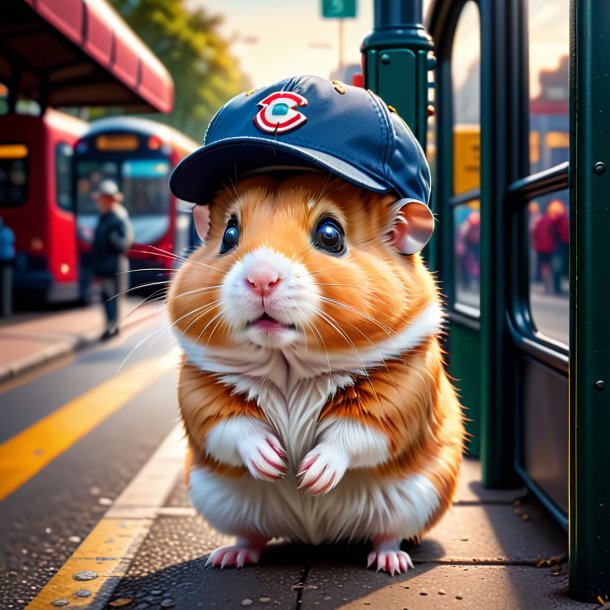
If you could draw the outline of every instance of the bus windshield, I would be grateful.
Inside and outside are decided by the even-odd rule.
[[[28,196],[28,162],[29,152],[28,147],[24,144],[0,144],[0,207],[17,206],[24,204]]]
[[[105,179],[111,179],[117,182],[123,196],[123,205],[130,215],[136,243],[144,244],[151,243],[161,238],[169,228],[170,194],[167,185],[170,168],[169,162],[164,159],[128,159],[119,161],[83,160],[78,161],[76,166],[78,223],[81,237],[89,241],[97,223],[98,211],[95,195],[100,182]]]

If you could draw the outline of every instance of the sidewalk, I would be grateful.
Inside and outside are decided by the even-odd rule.
[[[365,568],[367,547],[339,545],[314,548],[277,542],[268,546],[258,566],[223,570],[205,568],[206,555],[217,546],[233,542],[212,529],[191,507],[182,480],[184,452],[182,430],[177,426],[77,550],[28,606],[28,610],[42,610],[55,606],[94,610],[161,610],[168,607],[183,610],[237,610],[241,608],[320,609],[436,610],[448,608],[494,610],[543,610],[553,608],[584,610],[599,606],[576,602],[567,595],[567,536],[524,489],[489,491],[480,486],[480,462],[468,459],[463,462],[458,492],[451,511],[425,536],[420,546],[406,545],[416,568],[394,578]]]
[[[35,317],[16,314],[14,323],[8,322],[0,326],[0,384],[37,367],[99,340],[104,328],[104,318],[101,304],[95,304],[87,307],[71,308],[61,311],[41,312]],[[126,329],[149,317],[159,314],[163,309],[163,303],[158,301],[144,304],[142,298],[129,297],[124,300],[121,314],[122,328]]]

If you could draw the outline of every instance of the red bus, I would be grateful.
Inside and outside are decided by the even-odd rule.
[[[90,245],[98,217],[97,203],[92,196],[101,180],[109,178],[117,182],[124,197],[123,203],[130,215],[134,236],[134,243],[129,253],[131,270],[142,270],[131,274],[131,286],[167,279],[168,272],[177,265],[173,254],[179,254],[192,245],[191,204],[185,204],[176,199],[167,188],[169,175],[177,163],[197,147],[197,143],[170,127],[150,120],[130,117],[105,118],[91,123],[88,129],[75,145],[74,170],[74,194],[77,218],[77,231],[81,258],[82,296],[86,300],[91,277]]]
[[[16,235],[16,254],[14,276],[14,289],[34,302],[57,302],[77,299],[79,295],[78,256],[75,234],[75,219],[72,207],[71,188],[71,164],[74,143],[86,128],[86,122],[48,108],[43,116],[12,114],[0,116],[0,215]]]

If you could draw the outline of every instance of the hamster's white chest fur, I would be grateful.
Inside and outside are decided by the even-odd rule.
[[[368,470],[360,468],[348,470],[341,482],[328,494],[312,496],[300,489],[296,469],[303,458],[316,444],[325,423],[319,423],[320,412],[329,398],[338,390],[353,384],[350,375],[323,375],[301,381],[284,395],[275,384],[242,376],[225,375],[221,379],[226,384],[256,400],[275,429],[288,454],[288,471],[283,478],[275,482],[259,481],[246,474],[237,479],[231,479],[202,468],[192,471],[190,477],[191,497],[194,504],[213,526],[224,532],[260,533],[268,537],[285,538],[312,544],[342,540],[365,540],[381,534],[391,534],[401,538],[410,538],[420,532],[439,504],[438,492],[429,479],[419,474],[396,480],[381,479]],[[352,432],[354,444],[360,443],[358,426]]]

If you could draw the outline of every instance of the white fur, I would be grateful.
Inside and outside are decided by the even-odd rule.
[[[346,418],[329,417],[319,423],[318,430],[320,442],[330,444],[342,450],[349,458],[349,468],[373,467],[385,462],[389,456],[388,438],[381,432],[354,419]]]
[[[234,466],[246,466],[253,477],[257,479],[268,480],[274,480],[284,475],[287,467],[283,446],[269,424],[259,419],[245,416],[227,418],[215,425],[208,434],[205,441],[205,451],[219,461]]]
[[[246,326],[251,322],[259,318],[265,313],[282,323],[299,327],[310,322],[318,308],[319,298],[319,289],[304,265],[289,259],[281,253],[266,247],[261,247],[250,252],[235,263],[223,281],[221,291],[223,307],[223,316],[235,333],[255,344],[274,348],[293,341],[298,336],[298,331],[284,333],[270,337],[256,329]],[[250,286],[248,280],[252,273],[261,270],[267,271],[279,280],[277,286],[263,300]]]
[[[418,536],[439,505],[439,495],[432,482],[420,473],[402,480],[380,481],[378,477],[365,471],[348,471],[340,483],[328,494],[311,496],[298,489],[296,480],[289,476],[274,482],[258,481],[247,475],[237,479],[228,479],[202,468],[190,472],[191,500],[196,507],[217,530],[229,534],[257,533],[269,537],[281,537],[310,544],[343,540],[369,540],[378,535],[389,535],[400,539]]]

